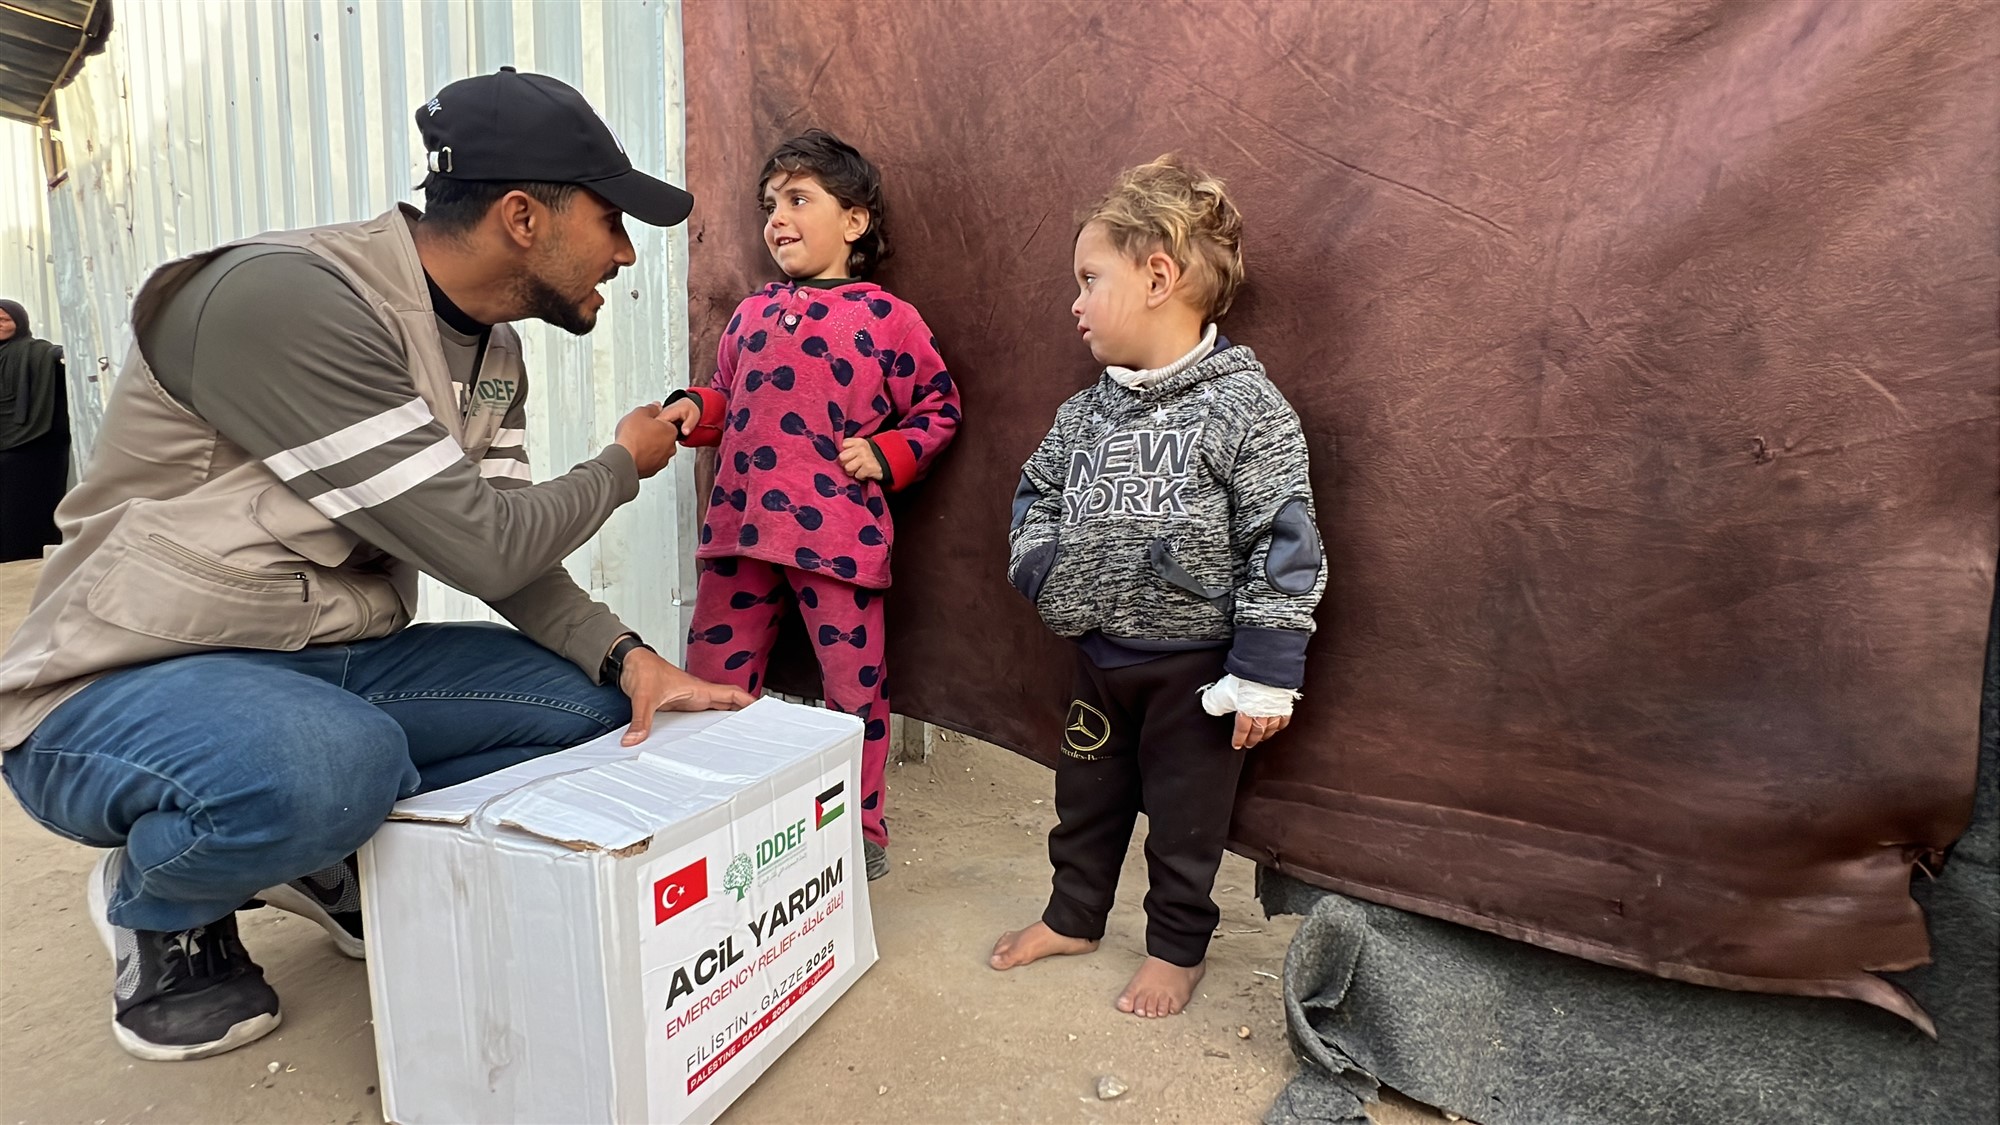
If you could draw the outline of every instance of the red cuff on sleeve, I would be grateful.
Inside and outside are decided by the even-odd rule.
[[[701,416],[691,431],[683,437],[682,444],[689,447],[715,446],[720,443],[727,412],[727,397],[709,388],[689,387],[686,393],[697,401],[701,409]]]
[[[891,491],[899,491],[911,484],[917,479],[919,467],[917,457],[908,440],[896,431],[892,430],[870,439],[887,472],[886,483]]]

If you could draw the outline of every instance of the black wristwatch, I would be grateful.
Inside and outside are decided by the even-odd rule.
[[[626,633],[617,640],[605,658],[601,670],[603,681],[615,684],[620,683],[625,660],[634,650],[643,649],[658,655],[657,651],[649,645],[636,633]]]

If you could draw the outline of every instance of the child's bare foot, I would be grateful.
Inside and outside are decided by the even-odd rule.
[[[1205,974],[1205,961],[1192,967],[1183,967],[1149,956],[1128,984],[1116,1005],[1120,1011],[1148,1018],[1155,1018],[1176,1015],[1182,1012],[1190,1001],[1194,990]]]
[[[1043,922],[1038,921],[1025,929],[1004,933],[997,942],[989,959],[992,968],[1003,971],[1028,964],[1049,956],[1085,954],[1098,948],[1098,941],[1069,937],[1056,933]]]

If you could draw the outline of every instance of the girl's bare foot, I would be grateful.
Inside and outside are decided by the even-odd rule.
[[[1155,1018],[1176,1015],[1182,1012],[1190,1001],[1194,990],[1205,974],[1205,961],[1192,967],[1183,967],[1149,956],[1128,984],[1116,1005],[1120,1011],[1148,1018]]]
[[[990,966],[999,971],[1025,965],[1049,956],[1085,954],[1098,948],[1098,941],[1069,937],[1056,933],[1040,920],[1025,929],[1004,933],[997,942],[989,959]]]

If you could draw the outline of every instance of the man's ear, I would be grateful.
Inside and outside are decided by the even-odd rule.
[[[872,223],[872,212],[866,207],[853,206],[845,209],[843,217],[843,234],[845,242],[852,244],[867,232]]]
[[[1148,280],[1146,304],[1150,309],[1160,307],[1175,293],[1182,275],[1179,265],[1163,250],[1155,250],[1142,264]]]
[[[548,210],[525,193],[517,190],[509,192],[494,204],[489,220],[495,223],[504,237],[517,248],[524,250],[529,249],[545,231]]]

